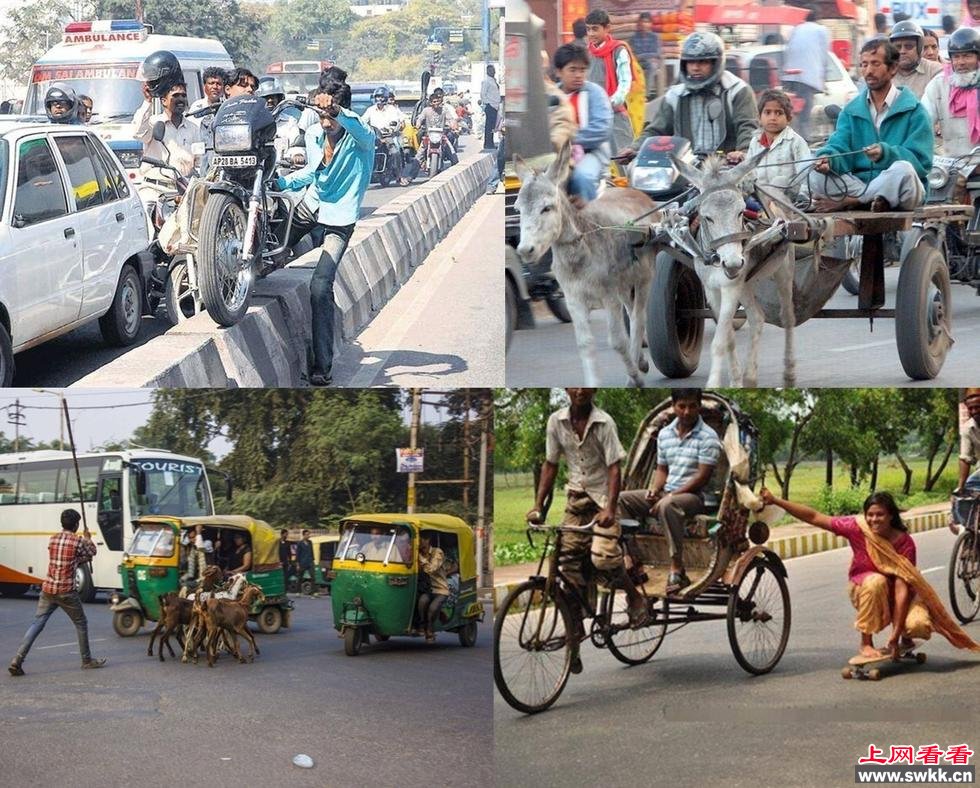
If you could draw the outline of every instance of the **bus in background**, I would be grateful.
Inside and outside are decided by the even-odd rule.
[[[284,88],[287,98],[294,98],[298,96],[307,97],[309,92],[318,87],[320,74],[324,70],[334,65],[334,60],[312,60],[308,61],[286,61],[270,63],[265,75],[276,77]]]
[[[99,589],[121,589],[118,569],[124,550],[133,536],[132,519],[149,514],[196,516],[214,515],[213,499],[204,464],[200,459],[177,455],[161,449],[133,450],[79,454],[78,461],[82,490],[81,503],[75,467],[70,451],[37,451],[0,455],[0,592],[5,596],[21,596],[33,585],[39,585],[46,575],[48,563],[47,543],[51,535],[60,532],[60,511],[84,506],[85,518],[98,551],[91,564],[80,565],[77,577],[81,599],[91,601]],[[231,483],[225,477],[225,497],[231,498]]]
[[[63,41],[55,45],[34,64],[22,113],[26,115],[45,115],[44,96],[53,83],[64,83],[77,93],[92,97],[94,110],[92,123],[135,181],[142,154],[142,144],[133,138],[132,117],[144,101],[141,82],[137,78],[138,69],[148,55],[159,50],[171,50],[180,62],[187,85],[188,103],[203,96],[202,72],[211,65],[230,70],[234,65],[223,45],[218,40],[154,34],[148,26],[134,20],[72,22],[65,27]],[[162,110],[157,99],[155,111]]]

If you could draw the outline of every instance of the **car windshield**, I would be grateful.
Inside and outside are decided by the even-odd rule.
[[[184,516],[204,516],[213,514],[213,508],[203,467],[199,464],[162,459],[140,459],[131,463],[138,471],[131,474],[131,509],[134,517],[149,514],[164,514]],[[145,476],[145,491],[141,494],[137,488],[137,478],[139,471]]]
[[[24,109],[25,114],[45,114],[44,97],[49,87],[56,81],[73,89],[77,95],[88,95],[93,101],[93,124],[122,120],[129,121],[143,102],[141,83],[134,78],[117,78],[97,76],[62,79],[37,79],[41,74],[35,74],[36,81],[30,87]],[[111,69],[92,69],[97,74]]]
[[[373,523],[355,523],[348,526],[341,538],[341,544],[337,555],[345,560],[360,560],[359,556],[364,555],[364,562],[393,563],[407,564],[411,562],[411,536],[408,527]]]
[[[145,525],[137,529],[127,552],[130,556],[159,557],[168,557],[173,555],[174,547],[174,531],[167,525]]]
[[[305,96],[312,90],[319,86],[319,72],[309,72],[307,73],[285,73],[277,75],[280,82],[286,93],[293,94],[300,94]]]

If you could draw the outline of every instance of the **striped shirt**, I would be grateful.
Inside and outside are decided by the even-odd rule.
[[[699,417],[693,429],[681,439],[676,428],[679,422],[676,418],[658,434],[657,463],[668,467],[668,476],[664,490],[669,493],[683,486],[697,471],[699,465],[717,465],[721,451],[721,443],[716,433]]]
[[[75,573],[78,565],[88,560],[96,555],[97,549],[92,541],[69,531],[64,531],[51,537],[48,544],[49,562],[47,577],[42,584],[42,592],[51,595],[63,595],[77,591]]]

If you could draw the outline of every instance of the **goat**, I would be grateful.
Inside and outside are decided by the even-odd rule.
[[[249,663],[254,661],[254,656],[260,653],[253,635],[248,629],[247,624],[251,607],[256,602],[264,601],[265,597],[261,589],[257,586],[249,585],[239,600],[231,600],[211,598],[204,603],[204,616],[207,628],[206,647],[209,667],[213,667],[217,654],[217,645],[219,634],[226,632],[230,634],[234,645],[234,654],[240,663],[244,663],[245,659],[240,653],[237,636],[242,636],[250,643]]]

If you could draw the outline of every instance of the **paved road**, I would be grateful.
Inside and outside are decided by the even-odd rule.
[[[669,786],[854,785],[854,767],[872,742],[888,753],[890,745],[967,744],[978,751],[980,655],[956,651],[938,635],[927,645],[928,662],[922,666],[882,669],[889,674],[880,682],[841,680],[840,669],[857,648],[858,639],[845,589],[850,551],[845,549],[787,561],[793,625],[787,651],[772,674],[752,678],[739,667],[730,652],[724,622],[698,623],[669,635],[649,664],[628,668],[590,646],[583,647],[584,673],[573,677],[553,709],[529,718],[515,712],[494,693],[497,786],[584,785],[633,786],[650,782]],[[916,535],[920,568],[946,601],[947,565],[954,538],[946,529]],[[980,622],[966,628],[974,638],[980,639]]]
[[[504,376],[504,294],[500,284],[499,262],[503,257],[504,241],[502,231],[503,194],[483,196],[427,258],[408,281],[355,340],[334,362],[334,385],[355,387],[386,386],[498,386]]]
[[[975,350],[980,337],[980,300],[974,290],[956,284],[952,289],[953,309],[953,335],[956,341],[938,378],[914,383],[904,374],[898,357],[893,320],[877,320],[871,333],[867,319],[813,319],[795,331],[798,386],[906,386],[917,385],[951,387],[972,385],[980,375],[980,359]],[[515,332],[507,358],[507,386],[573,386],[582,384],[582,372],[572,327],[556,320],[544,306],[536,307],[537,329]],[[619,355],[607,343],[605,313],[593,312],[591,322],[597,341],[600,379],[603,384],[621,386],[629,381]],[[782,329],[766,324],[762,336],[758,386],[782,386]],[[703,386],[707,380],[714,323],[707,320],[700,366],[682,385]],[[886,306],[894,307],[899,268],[886,268]],[[856,308],[858,299],[840,288],[826,308]],[[649,386],[667,386],[673,384],[651,364],[644,383]],[[743,329],[735,335],[740,359],[744,361],[748,346],[748,332]]]
[[[115,635],[105,603],[86,605],[94,654],[109,657],[109,664],[101,671],[80,671],[74,630],[66,616],[56,611],[25,663],[26,677],[14,679],[4,670],[0,680],[0,782],[6,785],[143,786],[209,785],[218,786],[427,786],[443,780],[465,786],[492,786],[491,656],[489,626],[483,625],[476,648],[463,649],[453,634],[440,634],[434,647],[410,638],[372,645],[356,658],[346,657],[331,624],[330,599],[295,598],[294,626],[275,635],[256,635],[262,653],[252,665],[221,658],[214,668],[147,657],[148,631],[130,640]],[[6,665],[33,614],[33,599],[0,600],[0,656]],[[293,766],[292,757],[307,753],[316,763],[310,771]]]
[[[13,384],[17,387],[57,387],[70,385],[118,357],[130,352],[166,331],[169,326],[165,321],[145,316],[136,347],[120,348],[107,346],[102,339],[97,322],[91,323],[16,356],[17,371]],[[405,190],[398,186],[382,188],[376,183],[369,187],[362,206],[362,217],[373,214],[390,201],[403,194]],[[460,158],[476,157],[481,153],[476,137],[464,137],[464,147]],[[498,311],[503,314],[502,295]],[[499,383],[502,373],[492,380]],[[416,184],[422,185],[425,180],[419,179]]]

